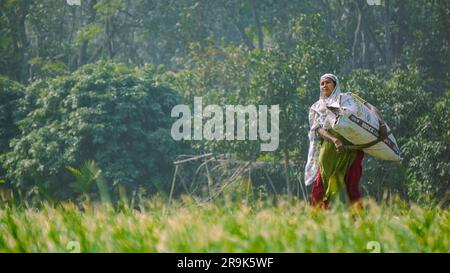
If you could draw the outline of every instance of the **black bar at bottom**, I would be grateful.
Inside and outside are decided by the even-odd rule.
[[[443,266],[448,262],[450,255],[441,253],[435,254],[426,253],[422,254],[418,253],[403,254],[397,253],[382,254],[376,253],[345,254],[341,253],[333,254],[271,253],[163,253],[133,254],[127,253],[121,254],[117,253],[109,254],[47,254],[40,253],[36,254],[0,254],[0,263],[4,266],[10,264],[17,270],[24,266],[30,266],[35,270],[55,270],[59,272],[67,270],[91,271],[97,269],[104,270],[108,268],[119,270],[126,273],[137,272],[306,272],[314,268],[321,270],[353,269],[364,270],[382,270],[391,269],[396,265],[403,270],[415,269],[419,266],[426,265],[438,266],[441,262]]]

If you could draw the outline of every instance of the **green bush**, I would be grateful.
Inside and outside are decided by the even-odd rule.
[[[429,113],[417,120],[417,134],[412,136],[405,146],[404,151],[409,157],[408,165],[409,169],[409,194],[419,200],[424,199],[424,201],[433,197],[439,202],[445,202],[448,206],[450,191],[450,123],[449,119],[450,115],[450,89],[437,102]]]
[[[10,149],[9,144],[11,139],[15,137],[19,134],[19,129],[15,122],[17,118],[17,110],[16,110],[19,106],[19,101],[24,95],[24,87],[20,84],[5,77],[0,76],[0,154],[6,153]],[[0,182],[5,174],[5,172],[0,165]]]
[[[74,183],[74,178],[65,166],[79,167],[88,160],[94,160],[112,189],[116,189],[120,185],[129,190],[134,190],[141,185],[149,192],[165,188],[172,173],[172,158],[180,152],[181,146],[171,138],[170,131],[172,122],[170,114],[172,107],[178,103],[178,96],[170,89],[154,82],[155,72],[150,68],[134,71],[120,64],[101,62],[87,65],[68,76],[62,76],[32,85],[28,88],[26,97],[22,102],[24,118],[19,121],[20,136],[12,141],[12,150],[3,156],[3,165],[7,172],[7,179],[16,186],[25,190],[30,190],[37,187],[39,191],[49,193],[57,198],[67,198],[74,195],[70,184]]]

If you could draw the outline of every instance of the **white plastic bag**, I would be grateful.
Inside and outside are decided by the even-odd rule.
[[[331,125],[332,128],[338,133],[353,144],[358,145],[367,144],[379,138],[379,120],[375,113],[369,110],[368,107],[350,95],[346,94],[341,94],[339,107],[328,107],[335,114],[335,118]],[[401,160],[399,149],[394,136],[391,132],[387,139],[367,148],[363,149],[365,153],[382,160],[397,161]],[[390,129],[386,123],[387,131],[390,132]]]

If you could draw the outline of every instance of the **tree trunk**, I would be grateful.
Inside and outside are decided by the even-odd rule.
[[[359,7],[357,7],[358,16],[357,19],[357,25],[354,34],[354,36],[352,48],[352,68],[354,69],[356,66],[356,47],[358,39],[358,36],[360,32],[361,22],[362,16]]]
[[[290,198],[291,195],[290,181],[289,164],[289,152],[286,146],[283,150],[284,154],[284,166],[285,170],[286,182],[287,193]]]
[[[385,16],[384,20],[385,30],[385,59],[386,67],[389,68],[391,67],[391,47],[390,42],[391,44],[390,34],[391,36],[390,29],[390,25],[389,27],[390,19],[390,13],[389,0],[385,0]]]
[[[96,60],[97,58],[102,52],[105,45],[103,43],[101,46],[97,47],[97,48],[90,58],[87,62],[88,63],[90,63]]]
[[[262,27],[260,22],[259,15],[257,9],[256,2],[255,0],[251,0],[251,3],[253,15],[255,22],[256,27],[258,36],[258,45],[260,49],[263,49],[264,47],[264,33],[263,35]]]
[[[109,16],[106,20],[106,42],[108,53],[110,59],[113,60],[114,56],[114,51],[113,34],[114,32],[112,22],[112,16]]]
[[[199,1],[199,2],[197,14],[198,22],[198,31],[196,32],[197,40],[198,41],[199,41],[202,46],[206,46],[207,44],[205,38],[207,37],[206,22],[206,14],[207,10],[206,1],[203,0]]]
[[[292,36],[292,32],[291,34],[290,31],[285,31],[281,33],[281,41],[286,40],[281,45],[284,52],[289,52],[293,49],[295,48],[296,44]],[[289,26],[290,18],[290,12],[289,14],[290,9],[288,8],[290,8],[288,3],[284,4],[286,5],[281,5],[280,10],[280,19],[281,27],[287,29],[289,29],[290,25]]]
[[[86,40],[81,43],[79,51],[78,67],[84,65],[86,62],[87,53],[87,49],[89,41]],[[89,1],[89,12],[90,14],[88,18],[86,26],[91,24],[95,21],[96,17],[96,11],[94,8],[94,7],[97,2],[97,0],[93,0]]]
[[[234,2],[232,7],[226,7],[225,3],[224,5],[224,9],[225,8],[233,24],[237,29],[239,33],[241,38],[248,48],[250,50],[254,50],[255,48],[252,41],[251,40],[245,32],[245,30],[243,26],[242,25],[240,18],[240,14],[238,10],[234,5]],[[237,18],[235,15],[233,14],[237,14]]]
[[[368,24],[364,24],[365,30],[367,31],[364,31],[368,34],[368,38],[370,38],[374,44],[380,55],[381,56],[383,57],[383,54],[384,52],[381,45],[380,44],[377,40],[375,35]]]
[[[403,36],[405,35],[405,4],[404,0],[399,0],[398,22],[398,27],[399,27],[395,37],[396,37],[395,46],[395,57],[394,59],[396,64],[401,64],[399,65],[404,66],[402,55],[403,44],[404,42]]]
[[[29,40],[26,33],[25,22],[28,11],[29,5],[27,1],[22,2],[20,7],[19,22],[19,32],[20,46],[18,47],[20,54],[21,58],[20,69],[20,83],[24,83],[28,82],[29,73],[28,68],[29,54],[28,50],[29,44]]]
[[[369,68],[368,67],[367,56],[366,43],[364,31],[361,31],[361,37],[362,49],[362,53],[361,53],[363,69]]]

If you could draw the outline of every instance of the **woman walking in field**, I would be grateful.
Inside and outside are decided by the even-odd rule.
[[[378,116],[380,123],[380,139],[384,140],[387,136],[386,126],[380,112],[372,105],[355,94],[349,93],[341,93],[340,87],[337,77],[332,74],[325,74],[320,79],[320,99],[311,106],[309,116],[309,122],[310,126],[309,137],[310,145],[305,173],[305,181],[307,185],[314,184],[312,190],[312,205],[327,208],[331,199],[339,195],[344,188],[346,189],[346,197],[352,206],[361,207],[362,196],[360,189],[360,180],[362,173],[362,162],[364,155],[362,150],[347,149],[347,145],[351,145],[351,143],[331,129],[331,112],[327,107],[339,107],[340,97],[350,95],[365,105]]]

